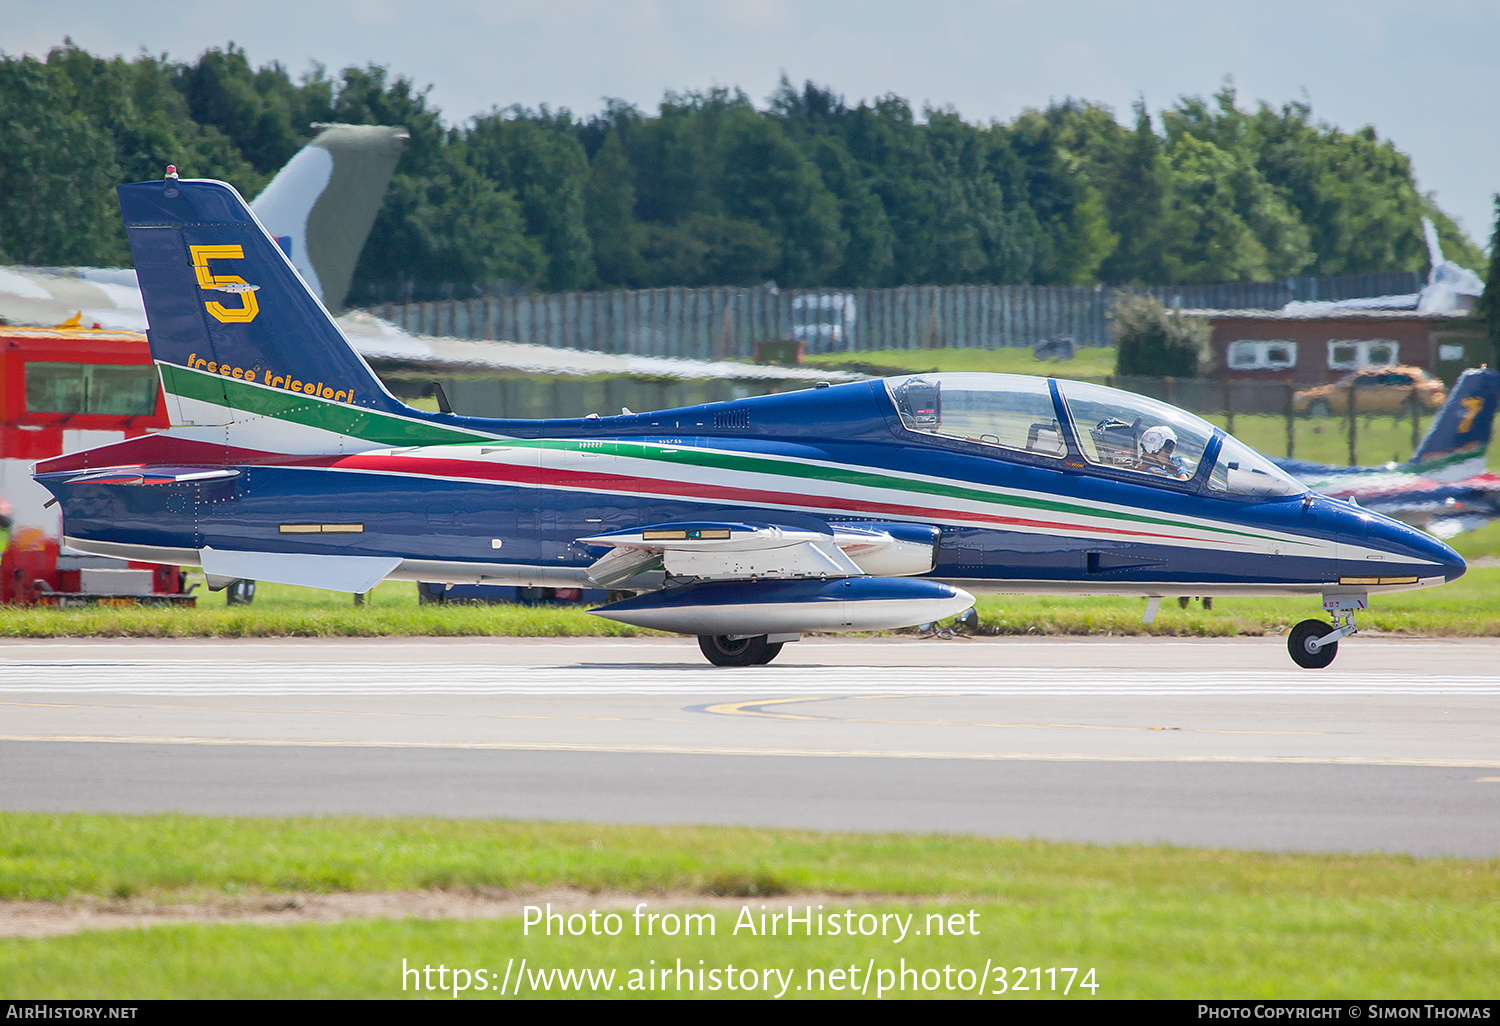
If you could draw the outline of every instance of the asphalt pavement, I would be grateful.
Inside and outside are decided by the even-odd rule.
[[[788,646],[770,667],[711,668],[690,639],[479,639],[58,641],[0,642],[0,809],[77,811],[468,816],[633,823],[705,823],[868,831],[929,831],[1111,843],[1140,842],[1280,851],[1390,852],[1500,857],[1500,642],[1361,638],[1344,643],[1334,666],[1318,672],[1294,668],[1278,639],[812,639]]]

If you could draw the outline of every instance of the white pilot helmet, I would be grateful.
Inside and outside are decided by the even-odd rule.
[[[1146,430],[1141,437],[1141,445],[1143,452],[1153,455],[1160,454],[1169,441],[1175,449],[1177,439],[1175,433],[1171,428],[1164,426],[1155,426]]]

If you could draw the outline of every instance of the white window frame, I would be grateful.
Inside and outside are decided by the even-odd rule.
[[[1287,340],[1236,340],[1229,343],[1226,355],[1228,366],[1231,370],[1274,370],[1289,369],[1296,366],[1298,353],[1298,343]],[[1285,349],[1291,358],[1284,360],[1274,359],[1271,355],[1272,349]]]
[[[1359,370],[1370,368],[1392,367],[1399,364],[1399,342],[1391,339],[1333,339],[1328,341],[1328,367],[1332,370]],[[1389,347],[1389,358],[1378,362],[1371,359],[1370,352],[1376,346]],[[1335,356],[1338,347],[1355,346],[1356,358],[1341,360]]]

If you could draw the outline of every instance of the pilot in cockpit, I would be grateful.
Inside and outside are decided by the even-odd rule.
[[[1187,480],[1190,476],[1186,471],[1182,458],[1175,454],[1177,439],[1175,432],[1169,427],[1162,425],[1146,429],[1139,438],[1138,468],[1147,472],[1169,476],[1179,480]]]

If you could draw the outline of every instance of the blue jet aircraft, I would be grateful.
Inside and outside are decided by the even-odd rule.
[[[383,579],[605,588],[636,593],[594,611],[619,621],[693,635],[715,665],[764,664],[804,632],[877,630],[928,622],[969,609],[974,591],[1144,595],[1149,620],[1164,595],[1320,595],[1334,623],[1306,619],[1292,630],[1288,648],[1299,666],[1327,666],[1371,593],[1444,584],[1466,571],[1456,552],[1417,530],[1344,502],[1314,495],[1246,445],[1174,406],[1096,385],[1016,375],[922,374],[640,414],[545,421],[487,420],[409,409],[386,391],[231,186],[172,178],[118,189],[173,428],[168,432],[44,461],[36,476],[62,503],[67,544],[89,553],[202,566],[212,583],[245,577],[362,593]]]

